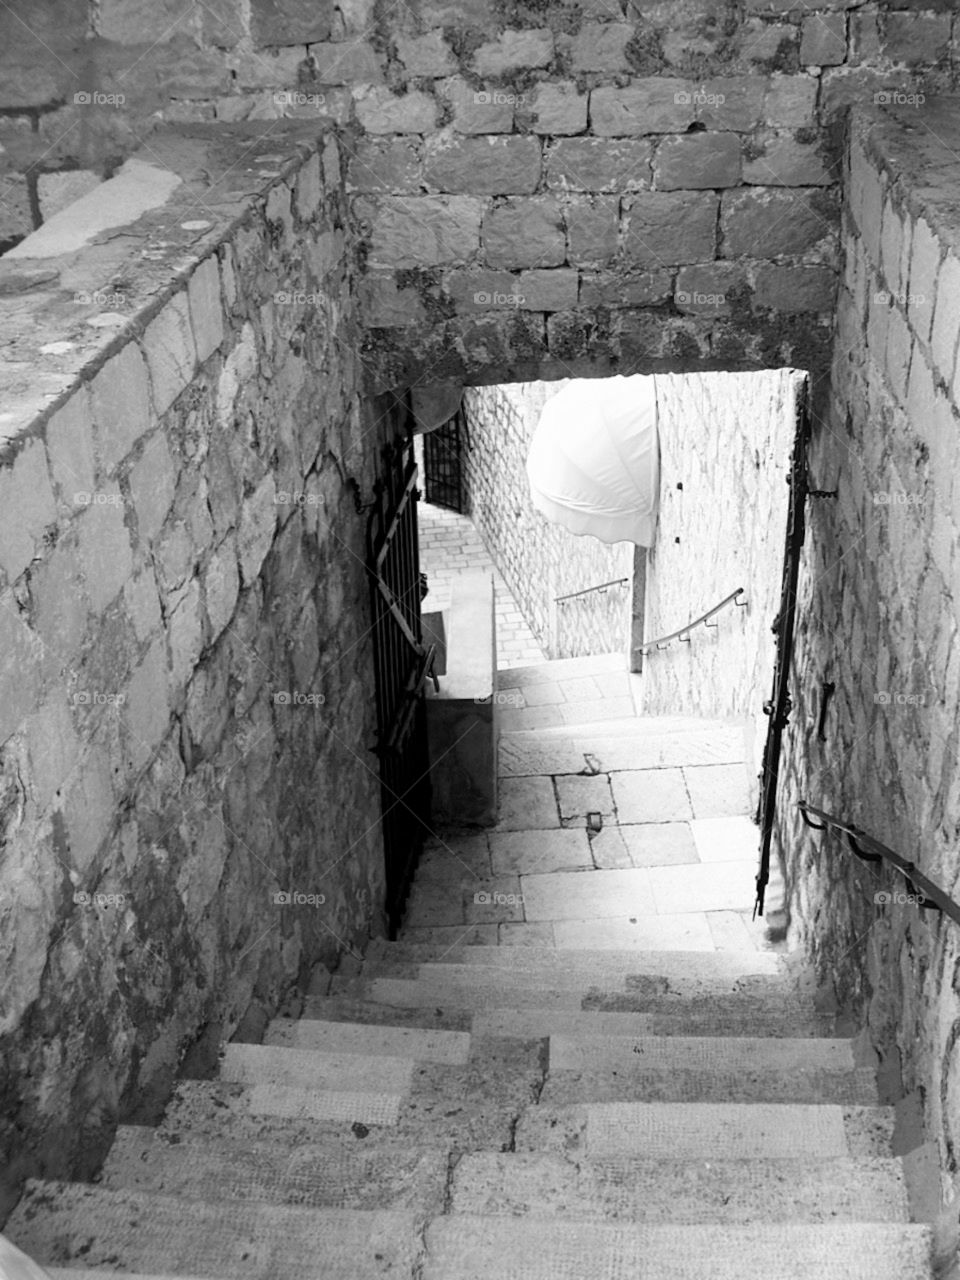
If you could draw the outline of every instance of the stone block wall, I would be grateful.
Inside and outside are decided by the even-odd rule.
[[[113,167],[164,122],[329,117],[351,128],[349,179],[369,270],[362,292],[376,389],[443,377],[492,382],[535,378],[549,361],[553,378],[603,364],[622,370],[825,366],[836,284],[838,116],[853,101],[913,99],[957,83],[956,16],[943,0],[829,0],[799,7],[782,0],[612,0],[507,7],[493,0],[424,0],[416,5],[376,5],[373,0],[77,0],[16,0],[0,14],[0,243],[9,243]]]
[[[280,1000],[311,968],[377,929],[383,892],[378,783],[366,753],[375,731],[362,520],[345,482],[352,475],[368,493],[378,421],[358,408],[350,255],[345,254],[340,147],[332,137],[270,138],[242,130],[213,142],[188,130],[167,139],[185,182],[135,235],[48,261],[22,259],[0,277],[7,293],[5,406],[47,401],[18,431],[5,413],[0,483],[0,1141],[5,1196],[25,1173],[78,1174],[95,1168],[118,1117],[148,1118],[182,1065],[201,1067],[223,1037],[257,1035]],[[233,203],[222,189],[233,181],[246,191]],[[113,311],[89,302],[96,293],[110,294]],[[78,305],[76,281],[90,291]]]
[[[858,119],[851,137],[844,225],[845,275],[840,295],[830,415],[817,425],[810,464],[814,484],[838,491],[838,499],[810,499],[807,543],[800,582],[797,649],[780,794],[780,850],[786,858],[796,936],[866,1024],[889,1066],[902,1070],[904,1088],[921,1100],[927,1136],[937,1147],[945,1196],[956,1190],[960,1148],[960,928],[908,899],[904,880],[889,865],[859,863],[839,837],[803,827],[795,805],[799,797],[854,823],[918,866],[955,898],[960,897],[960,782],[957,754],[960,713],[960,564],[960,431],[957,350],[960,333],[960,266],[956,204],[958,115],[955,101],[945,100],[916,108]],[[817,734],[824,682],[834,684],[821,741]]]
[[[467,388],[464,399],[471,445],[463,456],[467,510],[538,641],[549,657],[575,656],[561,653],[556,597],[615,579],[632,576],[632,543],[606,544],[594,538],[576,536],[548,520],[532,505],[525,465],[530,442],[544,404],[566,384],[562,381]],[[592,634],[593,652],[626,652],[629,638],[629,587],[624,617],[599,616]]]
[[[661,460],[660,509],[655,544],[647,554],[644,637],[649,641],[672,632],[708,610],[742,586],[747,607],[734,604],[690,633],[690,644],[674,641],[664,650],[653,650],[642,660],[642,711],[652,715],[695,715],[748,720],[759,772],[767,723],[761,704],[770,697],[775,651],[771,628],[779,610],[789,489],[786,483],[795,430],[795,399],[803,374],[781,370],[734,374],[699,374],[657,377]]]

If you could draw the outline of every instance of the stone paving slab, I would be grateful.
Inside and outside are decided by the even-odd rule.
[[[656,913],[649,870],[643,869],[629,869],[591,872],[522,875],[521,884],[526,918],[531,921],[593,918],[597,919]]]
[[[416,1217],[408,1212],[297,1208],[251,1202],[209,1202],[164,1195],[109,1191],[83,1184],[31,1182],[4,1232],[41,1264],[82,1259],[83,1265],[161,1274],[194,1274],[226,1280],[276,1280],[277,1275],[294,1275],[310,1280],[365,1280],[390,1268],[395,1276],[410,1276],[419,1254]]]
[[[561,1154],[479,1152],[464,1155],[453,1173],[451,1211],[457,1213],[563,1218],[569,1221],[615,1219],[623,1221],[692,1223],[765,1221],[772,1222],[893,1222],[909,1220],[902,1165],[896,1158],[857,1161],[847,1158],[684,1161],[676,1159],[566,1160]]]
[[[766,937],[766,924],[763,917],[752,920],[752,910],[743,912],[729,911],[711,911],[707,917],[710,931],[718,950],[755,948],[759,950],[767,949],[771,946]]]
[[[417,1148],[392,1135],[388,1141],[350,1136],[338,1142],[308,1143],[289,1148],[282,1144],[234,1142],[227,1138],[193,1142],[189,1133],[176,1135],[178,1142],[158,1137],[154,1130],[121,1125],[105,1164],[100,1185],[105,1189],[164,1192],[192,1199],[217,1198],[319,1207],[362,1209],[409,1209],[422,1218],[440,1212],[444,1203],[449,1155],[445,1148]]]
[[[618,826],[607,824],[598,831],[589,831],[590,848],[595,866],[600,870],[611,870],[630,869],[634,865]]]
[[[555,775],[581,772],[585,768],[584,755],[591,755],[597,772],[641,771],[664,768],[739,762],[746,758],[742,727],[704,722],[710,727],[661,729],[665,721],[630,718],[604,724],[592,731],[576,725],[566,728],[540,726],[538,731],[519,729],[503,733],[500,744],[499,770],[503,776]]]
[[[464,874],[488,875],[492,872],[486,835],[462,835],[441,833],[441,837],[430,842],[422,851],[417,866],[417,879],[422,882],[447,875],[452,866]]]
[[[683,766],[684,776],[695,818],[705,818],[725,816],[743,816],[751,810],[749,782],[745,766],[732,764],[693,765],[688,763]]]
[[[489,838],[490,856],[494,874],[499,875],[539,872],[550,872],[593,867],[590,842],[585,830],[556,828],[551,830],[529,831],[492,832]]]
[[[497,674],[501,687],[523,687],[529,684],[553,682],[598,674],[624,672],[625,660],[622,654],[609,654],[567,659],[558,659],[536,664],[504,670]]]
[[[930,1229],[912,1224],[854,1223],[699,1224],[622,1226],[611,1224],[456,1215],[437,1219],[426,1230],[427,1256],[421,1280],[552,1280],[699,1280],[714,1280],[929,1280]]]
[[[328,1091],[345,1090],[352,1093],[401,1094],[409,1089],[414,1067],[413,1058],[387,1056],[358,1058],[352,1053],[319,1052],[301,1048],[232,1043],[227,1045],[220,1063],[220,1076],[223,1080],[252,1085],[279,1086]]]
[[[275,1019],[268,1027],[264,1042],[269,1045],[378,1058],[387,1057],[456,1065],[466,1063],[470,1050],[470,1037],[468,1033],[405,1027],[355,1025],[315,1019]]]
[[[756,858],[746,860],[720,863],[653,867],[648,871],[653,904],[645,908],[659,913],[708,912],[722,910],[751,909],[755,896]]]
[[[553,947],[555,943],[552,922],[526,922],[522,923],[504,922],[499,925],[499,934],[498,941],[500,946],[513,948],[548,945]]]
[[[694,863],[698,861],[698,852],[689,822],[622,824],[617,828],[633,867],[647,867]]]
[[[425,983],[488,990],[572,989],[587,993],[591,1000],[659,1002],[657,1007],[680,1008],[695,1001],[738,998],[754,1006],[762,1002],[772,1008],[779,1002],[783,1008],[802,1000],[804,1007],[814,1008],[810,1000],[795,991],[789,981],[774,974],[763,974],[739,976],[703,967],[681,972],[657,961],[662,953],[648,953],[653,963],[646,966],[619,962],[615,952],[613,963],[593,960],[585,964],[572,960],[570,964],[542,963],[524,963],[522,953],[513,966],[484,964],[423,961],[419,966],[416,976]]]
[[[683,770],[676,768],[621,771],[611,776],[611,786],[620,824],[679,822],[687,821],[694,816],[687,792]]]
[[[556,947],[562,950],[603,949],[634,949],[650,951],[680,951],[699,950],[711,952],[717,949],[705,913],[687,913],[668,915],[636,914],[628,916],[582,919],[558,919],[553,924]]]
[[[583,826],[588,814],[594,811],[609,821],[614,817],[614,803],[608,777],[602,773],[594,776],[562,776],[557,778],[555,784],[562,821],[578,820],[578,825]]]
[[[661,1103],[586,1103],[586,1149],[589,1156],[642,1156],[646,1158],[825,1158],[850,1155],[840,1106],[750,1103],[700,1103],[686,1100],[683,1104]]]
[[[246,1090],[246,1104],[251,1115],[262,1117],[331,1121],[369,1125],[396,1125],[402,1098],[400,1093],[357,1092],[343,1089],[328,1090],[271,1084],[252,1084]]]
[[[624,696],[613,698],[598,697],[588,700],[568,701],[559,705],[559,710],[564,725],[597,725],[607,721],[623,719],[636,714],[636,708],[632,696]]]
[[[758,826],[747,816],[739,815],[708,818],[696,818],[688,825],[700,862],[726,862],[759,857],[760,834]]]
[[[544,778],[523,777],[502,779],[499,788],[499,818],[496,831],[539,830],[560,827],[559,814],[552,779]]]

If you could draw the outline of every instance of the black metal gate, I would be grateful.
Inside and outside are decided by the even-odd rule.
[[[429,830],[430,794],[424,687],[433,670],[434,646],[423,645],[420,615],[421,588],[416,507],[418,497],[409,402],[396,423],[403,433],[382,450],[382,465],[368,519],[368,567],[371,583],[378,733],[376,746],[381,784],[382,825],[386,873],[386,908],[391,939],[396,935],[423,841]]]
[[[463,447],[469,447],[468,431],[464,414],[461,408],[450,421],[424,435],[424,482],[426,502],[463,514],[464,504],[461,452]]]
[[[793,647],[799,562],[805,535],[805,504],[808,491],[807,474],[807,455],[811,425],[808,406],[809,384],[805,382],[797,396],[795,439],[790,461],[790,495],[786,533],[780,608],[772,628],[776,641],[776,655],[771,698],[762,705],[770,719],[764,750],[757,818],[761,828],[760,864],[756,881],[756,898],[754,915],[763,913],[765,890],[768,882],[771,842],[776,813],[776,798],[783,731],[787,725],[792,708],[789,687]]]

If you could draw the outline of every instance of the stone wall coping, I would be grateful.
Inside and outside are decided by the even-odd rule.
[[[924,217],[934,235],[955,252],[960,252],[960,146],[960,95],[930,96],[917,105],[858,107],[851,112],[851,137],[880,169],[891,186],[895,202],[914,218]]]
[[[25,441],[40,433],[48,418],[114,355],[136,337],[198,268],[245,222],[252,209],[317,151],[334,122],[290,119],[281,122],[170,126],[154,134],[135,157],[178,179],[164,202],[146,210],[130,223],[105,228],[83,247],[52,257],[7,256],[0,260],[0,341],[6,358],[0,368],[0,458],[18,451]]]

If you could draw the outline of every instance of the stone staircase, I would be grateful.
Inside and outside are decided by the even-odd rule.
[[[234,1280],[587,1280],[929,1280],[930,1228],[911,1221],[902,1163],[892,1155],[893,1110],[879,1103],[875,1071],[818,996],[798,958],[767,947],[761,925],[750,921],[757,830],[747,821],[743,737],[736,726],[685,720],[642,721],[628,716],[629,678],[602,660],[576,660],[506,673],[502,686],[515,692],[502,741],[501,823],[487,834],[445,835],[425,850],[400,942],[373,941],[361,962],[316,976],[309,993],[270,1026],[262,1044],[226,1044],[215,1080],[181,1080],[158,1128],[122,1127],[96,1184],[32,1182],[4,1231],[58,1280],[126,1275]]]

